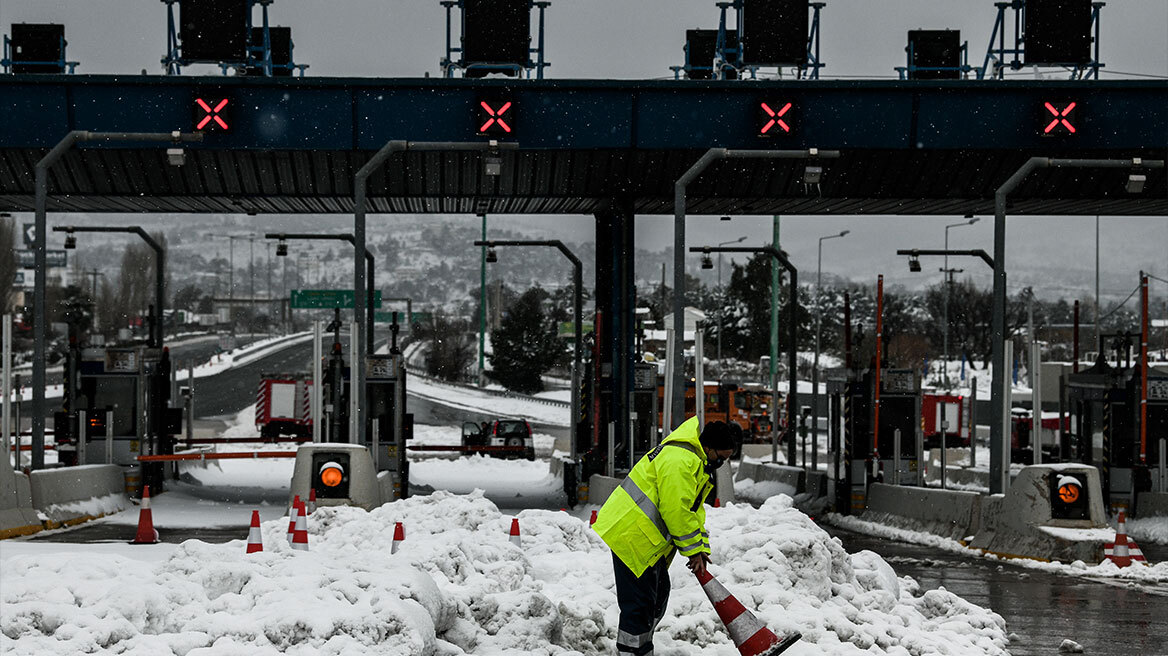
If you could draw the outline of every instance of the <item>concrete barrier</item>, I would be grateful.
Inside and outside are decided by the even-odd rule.
[[[979,493],[906,486],[897,486],[876,483],[868,488],[867,507],[862,516],[864,520],[890,525],[910,530],[923,531],[957,540],[962,540],[977,533],[980,524],[982,499]]]
[[[1137,497],[1133,517],[1145,518],[1157,516],[1161,517],[1168,516],[1168,493],[1162,492],[1140,492]]]
[[[752,480],[756,483],[772,482],[779,484],[782,493],[786,493],[792,497],[806,490],[806,479],[804,470],[798,467],[774,464],[769,462],[744,462],[739,462],[736,481]]]
[[[317,507],[347,505],[358,506],[370,510],[394,499],[392,495],[385,497],[383,491],[387,486],[392,490],[393,478],[380,476],[374,469],[372,459],[367,448],[356,444],[338,443],[300,444],[297,451],[288,499],[290,505],[295,495],[299,495],[303,501],[307,499],[318,471],[314,471],[314,457],[318,468],[325,462],[340,461],[347,455],[348,465],[343,472],[348,479],[348,496],[341,498],[328,498],[317,492]]]
[[[9,463],[0,463],[0,539],[30,534],[40,531],[43,527],[32,505],[30,484],[27,475],[14,471]]]
[[[117,465],[81,465],[76,466],[34,471],[29,478],[32,506],[43,516],[45,527],[50,529],[78,523],[121,511],[131,506],[126,494],[123,468]]]
[[[608,498],[617,487],[619,487],[621,480],[613,477],[604,476],[597,474],[593,474],[589,480],[589,485],[588,504],[603,505]]]
[[[981,525],[971,545],[996,555],[1068,562],[1079,560],[1089,563],[1101,563],[1105,543],[1114,540],[1114,531],[1108,527],[1103,506],[1099,473],[1097,468],[1078,464],[1031,465],[1022,469],[1006,494],[987,497],[982,500]],[[1051,490],[1052,476],[1056,482],[1063,476],[1072,476],[1084,484],[1088,498],[1088,517],[1084,519],[1057,519],[1052,517]]]

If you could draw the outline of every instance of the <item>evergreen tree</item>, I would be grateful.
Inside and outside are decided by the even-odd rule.
[[[529,394],[543,390],[542,376],[562,358],[563,349],[557,338],[555,326],[542,306],[549,295],[545,290],[537,287],[528,290],[511,305],[502,320],[499,328],[491,332],[492,352],[489,357],[493,371],[489,375],[508,389]]]

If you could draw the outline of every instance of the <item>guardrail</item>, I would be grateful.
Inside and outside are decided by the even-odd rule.
[[[483,388],[472,385],[457,383],[440,379],[421,372],[415,368],[406,367],[407,371],[411,376],[416,376],[434,384],[444,386],[471,391],[502,398],[508,398],[528,401],[557,408],[570,409],[570,402],[544,398],[507,391]]]

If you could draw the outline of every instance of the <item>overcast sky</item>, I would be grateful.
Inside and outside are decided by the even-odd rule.
[[[444,11],[437,0],[275,0],[270,10],[272,24],[292,26],[296,62],[310,64],[310,76],[412,77],[439,74],[438,60],[444,53]],[[671,78],[668,66],[682,63],[684,29],[717,27],[718,11],[713,0],[554,0],[546,13],[549,78]],[[969,44],[969,62],[980,66],[996,15],[992,0],[829,0],[822,14],[823,77],[894,78],[894,66],[903,65],[906,32],[911,29],[958,29]],[[64,22],[70,59],[81,61],[78,73],[160,73],[166,34],[166,6],[158,0],[0,0],[0,30],[15,22]],[[942,247],[945,226],[954,217],[789,217],[782,218],[784,246],[803,270],[814,270],[817,238],[847,228],[853,234],[825,245],[824,270],[862,279],[883,272],[894,281],[911,282],[903,259],[893,255],[896,247]],[[1102,14],[1101,56],[1105,79],[1133,76],[1168,77],[1168,0],[1109,0]],[[1010,266],[1023,263],[1049,269],[1094,269],[1095,218],[1025,217],[1010,220],[1008,258]],[[1168,218],[1104,218],[1101,242],[1104,274],[1134,280],[1141,268],[1168,279]],[[728,224],[711,217],[691,217],[689,244],[714,243],[747,235],[749,243],[761,243],[771,236],[770,217],[737,217]],[[581,241],[593,236],[592,218],[559,216],[516,219],[533,230]],[[670,217],[640,217],[637,225],[638,245],[656,250],[672,242]],[[951,247],[991,249],[992,221],[982,220],[978,225],[951,229]],[[1051,294],[1073,294],[1079,283],[1045,282]],[[1015,75],[1065,77],[1056,71],[1027,69]]]

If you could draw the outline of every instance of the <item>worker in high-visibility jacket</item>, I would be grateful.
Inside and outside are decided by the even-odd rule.
[[[687,566],[696,573],[705,572],[710,552],[709,536],[704,526],[705,514],[703,503],[713,488],[712,473],[733,454],[742,433],[736,424],[709,422],[700,432],[697,416],[683,423],[654,449],[640,459],[599,511],[593,528],[612,550],[617,598],[620,611],[617,650],[621,656],[642,656],[653,652],[652,634],[664,615],[670,590],[668,567],[676,551],[689,559]]]

